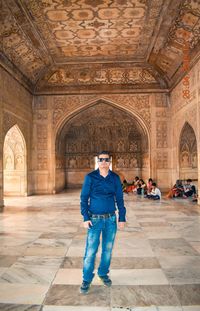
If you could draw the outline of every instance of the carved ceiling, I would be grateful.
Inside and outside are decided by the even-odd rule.
[[[1,64],[12,69],[17,78],[24,79],[29,85],[34,93],[73,92],[130,90],[141,89],[168,90],[183,74],[183,57],[187,45],[188,53],[188,58],[195,60],[199,57],[200,45],[200,4],[198,0],[62,0],[0,0],[0,6]]]

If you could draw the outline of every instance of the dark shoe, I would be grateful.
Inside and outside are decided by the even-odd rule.
[[[104,275],[106,276],[98,276],[99,280],[103,283],[103,285],[107,287],[111,287],[112,283],[112,282],[108,275]]]
[[[83,281],[81,286],[80,289],[80,293],[85,294],[87,294],[90,288],[91,283],[87,282],[88,281]]]

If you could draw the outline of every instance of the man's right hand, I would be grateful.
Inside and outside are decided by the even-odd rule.
[[[89,219],[87,222],[86,220],[83,224],[84,228],[89,229],[91,226],[92,228],[92,223]]]

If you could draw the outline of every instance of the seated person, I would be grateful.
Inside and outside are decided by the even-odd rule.
[[[196,190],[195,186],[191,184],[192,182],[192,180],[191,179],[187,179],[186,182],[187,183],[183,186],[184,188],[183,198],[187,198],[193,195],[194,195],[195,198],[196,196]]]
[[[126,179],[124,179],[122,183],[122,188],[123,192],[126,192],[127,194],[127,190],[126,189],[128,185],[128,183]]]
[[[177,180],[173,187],[172,188],[167,194],[165,198],[181,197],[183,196],[184,189],[182,183],[182,181],[181,180]]]
[[[133,185],[132,190],[133,192],[137,192],[138,185],[140,180],[138,176],[136,176],[133,181]]]
[[[124,179],[122,183],[122,188],[123,192],[127,193],[127,195],[130,191],[131,193],[134,187],[134,182],[130,183],[126,181],[128,180]]]
[[[139,179],[139,183],[137,185],[137,194],[142,195],[140,194],[145,194],[146,190],[146,184],[143,179]]]
[[[147,196],[146,196],[148,199],[159,200],[161,199],[161,192],[159,188],[157,188],[157,186],[155,182],[153,182],[152,185],[152,189],[150,193],[147,193]]]
[[[152,185],[153,181],[152,178],[149,178],[147,184],[147,192],[150,193],[152,189]]]

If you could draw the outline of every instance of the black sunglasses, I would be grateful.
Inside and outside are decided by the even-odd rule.
[[[98,158],[98,162],[104,162],[102,161],[109,162],[110,162],[110,158]]]

